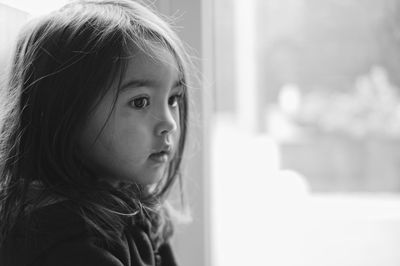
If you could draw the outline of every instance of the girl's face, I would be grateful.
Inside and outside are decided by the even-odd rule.
[[[139,50],[129,60],[127,70],[119,88],[114,87],[110,89],[96,107],[82,130],[80,145],[84,157],[90,167],[100,178],[113,183],[120,181],[132,181],[142,185],[153,184],[158,181],[167,173],[169,162],[173,157],[177,148],[180,135],[179,110],[179,102],[183,92],[179,77],[180,77],[177,64],[170,52],[164,49],[164,51],[160,51],[159,60],[152,58]],[[115,93],[119,94],[114,106]]]

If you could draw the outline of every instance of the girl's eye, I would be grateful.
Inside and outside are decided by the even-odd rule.
[[[177,94],[172,96],[168,99],[168,104],[172,107],[177,107],[179,102],[182,97],[182,95],[181,94]]]
[[[129,103],[133,108],[138,109],[143,109],[148,106],[150,102],[148,97],[142,97],[144,96],[136,98],[129,102]]]

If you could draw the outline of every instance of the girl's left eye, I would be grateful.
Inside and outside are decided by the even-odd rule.
[[[179,102],[182,97],[182,94],[178,94],[171,96],[168,100],[168,104],[172,107],[177,107]]]

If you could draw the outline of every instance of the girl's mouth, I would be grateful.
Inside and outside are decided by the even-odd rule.
[[[150,159],[158,163],[166,163],[168,161],[169,157],[169,152],[164,151],[160,151],[162,152],[152,153],[149,157]]]

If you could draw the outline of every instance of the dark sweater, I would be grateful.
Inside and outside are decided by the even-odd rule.
[[[155,252],[149,236],[149,232],[144,226],[130,225],[126,227],[113,245],[107,244],[89,231],[82,218],[73,211],[69,203],[65,201],[43,207],[33,212],[31,221],[28,226],[19,224],[0,249],[0,266],[109,266],[177,266],[170,246],[168,243],[162,244]],[[29,230],[20,230],[25,228]]]

